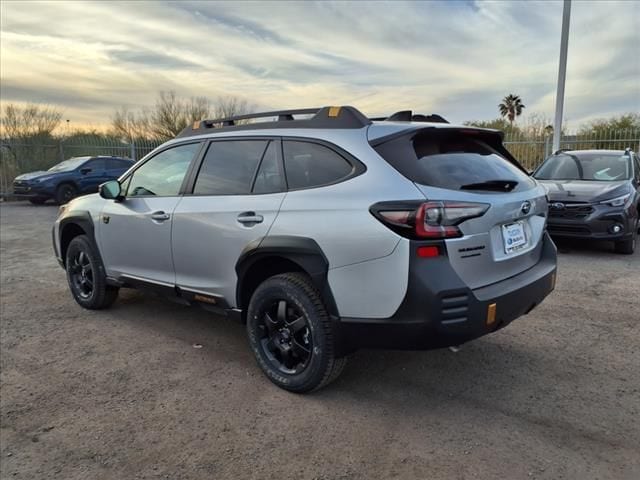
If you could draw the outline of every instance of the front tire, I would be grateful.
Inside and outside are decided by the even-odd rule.
[[[67,203],[77,196],[78,192],[74,185],[68,183],[64,183],[59,186],[56,190],[56,201],[60,206]]]
[[[638,234],[638,230],[640,227],[640,220],[637,221],[635,227],[631,237],[626,240],[622,241],[615,242],[614,247],[616,252],[622,254],[633,254],[635,250],[637,241]]]
[[[84,308],[93,310],[108,308],[116,299],[120,289],[107,285],[105,272],[100,259],[93,245],[86,235],[79,235],[72,239],[68,247],[66,255],[66,268],[68,284],[75,301]]]
[[[287,273],[271,277],[258,286],[251,299],[247,314],[247,331],[250,345],[260,367],[269,379],[279,387],[292,392],[303,393],[321,388],[337,378],[346,364],[346,358],[336,358],[335,352],[333,327],[319,293],[307,276],[299,273]]]

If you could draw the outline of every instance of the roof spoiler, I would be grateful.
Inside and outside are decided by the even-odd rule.
[[[432,114],[428,115],[422,114],[415,114],[410,110],[406,110],[404,111],[399,111],[387,117],[383,117],[373,118],[370,120],[380,121],[417,122],[442,123],[449,123],[445,118],[437,114]]]

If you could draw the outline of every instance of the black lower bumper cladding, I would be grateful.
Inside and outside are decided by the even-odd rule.
[[[426,260],[418,258],[410,259],[408,291],[399,309],[392,317],[383,319],[342,318],[338,325],[339,349],[344,354],[362,348],[377,348],[423,350],[459,345],[502,328],[515,319],[531,311],[552,291],[555,285],[556,263],[556,248],[549,236],[545,233],[540,260],[535,266],[513,277],[488,286],[473,290],[469,289],[454,271],[446,256]],[[413,252],[420,242],[412,242]]]

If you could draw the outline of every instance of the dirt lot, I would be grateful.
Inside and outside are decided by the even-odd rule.
[[[605,243],[577,247],[561,243],[557,289],[542,306],[502,331],[464,346],[460,352],[359,352],[353,356],[342,378],[323,391],[303,397],[280,391],[262,376],[249,352],[242,326],[198,309],[192,309],[126,290],[112,309],[104,312],[84,312],[72,299],[51,250],[50,230],[57,208],[5,203],[1,208],[1,334],[0,477],[21,479],[248,478],[370,479],[379,478],[640,479],[640,255],[616,256]]]

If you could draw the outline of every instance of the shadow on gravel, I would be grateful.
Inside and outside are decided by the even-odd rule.
[[[518,410],[513,392],[525,393],[533,377],[552,377],[560,375],[561,366],[549,359],[548,352],[528,348],[511,342],[507,332],[503,331],[464,345],[457,354],[445,349],[426,351],[388,351],[382,350],[360,351],[352,355],[345,371],[337,381],[319,392],[311,394],[315,399],[332,403],[357,398],[359,402],[377,407],[393,409],[406,415],[431,408],[447,408],[462,402],[481,409]],[[244,326],[231,320],[213,315],[199,308],[186,307],[134,291],[125,291],[112,310],[115,323],[126,322],[157,334],[204,345],[203,351],[210,359],[212,365],[221,360],[233,364],[243,371],[254,369],[266,389],[278,389],[260,374],[247,343]]]

